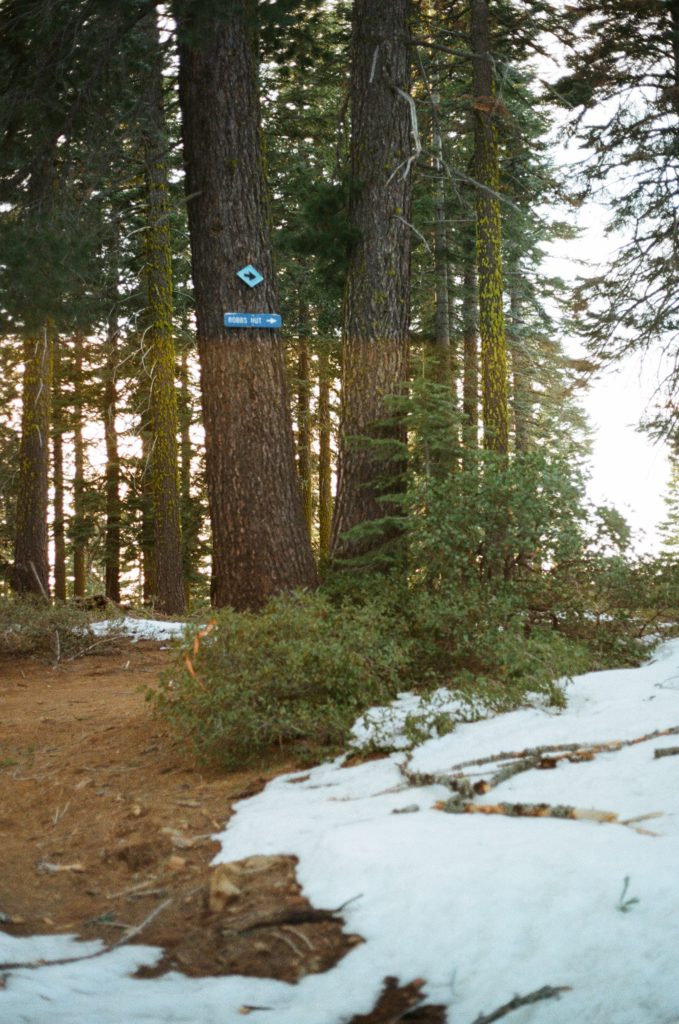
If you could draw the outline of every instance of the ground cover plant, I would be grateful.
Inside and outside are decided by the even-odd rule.
[[[481,450],[463,463],[450,439],[456,420],[428,410],[424,430],[410,432],[406,486],[384,498],[383,546],[374,546],[375,522],[369,554],[331,567],[319,591],[277,596],[259,613],[224,610],[186,642],[174,667],[148,696],[157,712],[192,743],[197,756],[227,769],[254,763],[282,745],[315,759],[344,748],[354,721],[370,707],[389,704],[401,691],[415,691],[422,699],[421,710],[408,721],[413,742],[429,732],[449,732],[458,720],[515,708],[531,700],[563,707],[563,681],[587,670],[642,662],[654,641],[673,630],[679,587],[676,570],[667,562],[626,557],[617,518],[586,507],[576,473],[564,458],[539,451],[509,460]],[[451,468],[431,470],[445,439]],[[458,698],[452,711],[440,700],[442,687]],[[422,398],[416,395],[411,408],[422,424]]]

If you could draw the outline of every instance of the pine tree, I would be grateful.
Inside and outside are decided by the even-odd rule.
[[[668,555],[676,557],[679,550],[679,456],[674,452],[670,458],[670,477],[665,498],[667,514],[660,526],[659,531],[662,542],[662,551]]]
[[[175,4],[180,47],[180,89],[199,349],[201,361],[207,476],[213,539],[213,601],[218,605],[230,604],[237,608],[259,608],[271,594],[286,589],[315,586],[316,576],[295,467],[293,441],[280,340],[276,331],[224,329],[223,316],[227,311],[278,312],[278,304],[269,233],[268,210],[259,131],[259,111],[254,50],[255,10],[251,2],[226,4],[220,13],[192,2]],[[252,264],[263,276],[263,282],[252,290],[237,277],[238,270]]]
[[[381,519],[387,510],[380,499],[398,487],[399,465],[392,445],[405,440],[404,426],[399,423],[384,425],[394,417],[387,400],[402,391],[407,378],[410,272],[411,155],[413,151],[410,85],[409,0],[395,0],[386,6],[378,0],[354,0],[351,69],[351,184],[349,218],[357,237],[350,251],[345,297],[343,329],[341,427],[337,490],[332,529],[332,550],[335,557],[363,553],[384,539],[356,540],[345,536],[355,527]]]
[[[26,339],[24,347],[24,376],[23,380],[20,465],[17,499],[14,563],[11,581],[13,589],[19,594],[33,594],[48,600],[50,588],[49,575],[47,517],[49,470],[52,361],[52,341],[47,324],[41,336]]]
[[[503,298],[502,241],[500,201],[500,171],[495,122],[503,106],[494,97],[494,77],[490,31],[490,14],[487,0],[472,0],[470,11],[470,43],[473,59],[474,171],[476,182],[476,220],[479,309],[479,327],[481,343],[482,391],[484,446],[501,454],[507,454],[509,447],[508,375]]]
[[[571,112],[572,131],[592,157],[585,172],[590,188],[598,193],[608,186],[611,215],[609,230],[616,238],[615,252],[604,272],[588,275],[579,293],[580,327],[597,359],[615,360],[632,351],[673,352],[677,347],[679,315],[679,270],[676,233],[677,149],[679,142],[679,4],[674,0],[582,0],[568,11],[578,28],[569,62],[572,72],[557,83],[554,91]],[[655,432],[669,436],[676,426],[679,373],[670,363],[663,386],[667,401],[661,404],[656,418],[650,425]]]
[[[172,259],[169,218],[169,195],[167,149],[168,144],[163,93],[163,67],[155,8],[142,24],[148,67],[144,85],[145,110],[142,115],[141,133],[143,137],[146,222],[143,247],[144,259],[143,278],[147,301],[143,339],[145,361],[150,375],[149,398],[149,415],[151,427],[150,473],[154,523],[155,603],[160,611],[170,614],[181,614],[186,606],[183,577],[177,437],[178,423],[175,383],[175,355],[172,318]]]

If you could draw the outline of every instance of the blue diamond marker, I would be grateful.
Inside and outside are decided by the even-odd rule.
[[[237,276],[249,286],[254,287],[263,281],[263,275],[251,265],[247,265],[237,272]]]

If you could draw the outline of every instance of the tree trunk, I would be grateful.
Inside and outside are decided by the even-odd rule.
[[[297,385],[297,463],[303,501],[305,523],[310,539],[312,535],[314,515],[311,464],[312,456],[311,390],[309,347],[308,339],[301,336],[298,342],[296,385]]]
[[[463,405],[464,425],[463,432],[464,448],[474,450],[478,448],[479,393],[478,313],[478,294],[475,258],[472,244],[469,249],[465,248],[465,262],[463,274],[462,316],[463,326]]]
[[[87,527],[85,509],[85,444],[83,434],[83,336],[76,333],[74,341],[74,384],[75,388],[74,409],[74,441],[73,518],[72,534],[73,550],[73,596],[78,599],[86,595],[87,573]]]
[[[177,439],[178,423],[175,383],[175,352],[173,336],[172,258],[170,237],[166,124],[163,91],[163,68],[155,8],[145,19],[149,60],[142,125],[146,203],[146,230],[144,234],[144,283],[147,300],[147,319],[144,340],[147,366],[151,376],[149,411],[152,438],[150,469],[155,537],[155,605],[158,610],[170,614],[182,614],[185,608],[183,576]]]
[[[152,442],[148,426],[145,422],[141,427],[142,455],[141,478],[140,482],[142,519],[141,524],[141,548],[142,556],[141,561],[143,580],[142,586],[143,602],[148,605],[155,604],[157,591],[156,576],[155,541],[155,531],[153,509],[153,502],[152,479],[150,467]]]
[[[365,553],[379,547],[391,534],[359,540],[344,537],[354,527],[383,518],[390,511],[381,498],[402,488],[404,427],[389,407],[387,397],[401,393],[407,377],[409,315],[411,170],[408,159],[412,149],[409,95],[409,0],[355,0],[352,33],[351,107],[352,111],[350,220],[358,238],[350,251],[344,304],[342,400],[337,492],[332,529],[332,555],[342,557]]]
[[[526,347],[526,340],[523,328],[523,304],[516,288],[512,287],[510,291],[510,301],[511,321],[509,335],[512,369],[512,400],[514,424],[514,444],[516,452],[526,452],[530,450],[532,437],[532,386],[531,363]]]
[[[117,398],[116,377],[118,360],[117,351],[118,329],[117,315],[112,314],[109,320],[106,339],[106,358],[104,371],[103,418],[106,453],[105,480],[105,493],[106,515],[104,562],[105,578],[105,596],[118,604],[121,598],[120,587],[120,545],[121,513],[120,490],[120,469],[116,423],[117,411]]]
[[[316,586],[316,571],[305,522],[295,463],[293,433],[285,379],[284,354],[278,331],[258,328],[224,328],[225,312],[278,312],[278,299],[272,263],[269,215],[259,131],[259,104],[253,29],[257,14],[252,0],[222,4],[222,17],[195,0],[183,0],[175,6],[180,42],[180,101],[183,118],[183,132],[206,447],[206,470],[213,540],[213,601],[217,606],[231,605],[237,609],[260,608],[271,594],[294,588]],[[237,271],[252,264],[264,277],[253,289],[237,277]]]
[[[51,343],[48,327],[41,338],[27,340],[24,345],[24,367],[20,455],[13,571],[11,581],[12,588],[19,594],[32,594],[49,599],[48,527],[47,522],[49,471],[49,451],[52,360]]]
[[[54,597],[60,601],[65,601],[67,596],[66,575],[65,501],[63,450],[63,434],[65,430],[62,405],[63,399],[61,392],[61,349],[60,340],[56,335],[53,341],[52,439],[53,453],[53,532],[54,554]]]
[[[192,499],[191,489],[192,475],[191,471],[192,457],[191,425],[193,411],[187,350],[183,349],[181,354],[179,420],[179,463],[181,502],[183,565],[184,586],[186,607],[190,605],[192,579],[196,571],[194,560],[196,541],[200,531],[200,514]]]
[[[487,0],[471,0],[470,38],[473,61],[474,157],[476,184],[477,259],[479,298],[479,325],[481,341],[483,426],[485,448],[507,455],[509,440],[508,384],[503,301],[503,280],[501,246],[501,215],[498,194],[500,182],[499,165],[494,121],[498,108],[494,95],[494,67],[491,56],[489,11]]]
[[[435,302],[435,379],[439,383],[453,388],[449,306],[449,284],[448,249],[445,202],[445,171],[443,157],[443,145],[439,120],[439,97],[435,95],[432,100],[434,159],[434,172],[436,176],[434,191],[434,254],[436,287]]]
[[[319,350],[318,361],[319,390],[318,405],[319,437],[318,500],[319,556],[321,563],[327,562],[330,554],[332,519],[332,481],[331,420],[330,401],[331,379],[330,356],[328,343],[323,341]]]

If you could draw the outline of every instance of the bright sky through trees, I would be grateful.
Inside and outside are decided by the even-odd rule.
[[[592,429],[591,477],[588,489],[590,498],[597,504],[612,504],[623,514],[633,528],[638,549],[655,553],[661,545],[657,529],[665,514],[664,496],[669,479],[668,448],[663,441],[654,441],[638,429],[640,421],[652,410],[656,392],[663,377],[661,354],[652,352],[645,355],[637,353],[600,372],[581,398]],[[553,244],[547,269],[570,281],[598,270],[615,248],[615,242],[604,234],[608,215],[604,205],[588,203],[577,214],[581,235],[573,240],[560,239]],[[565,345],[570,354],[580,356],[585,354],[577,339],[566,336]]]

